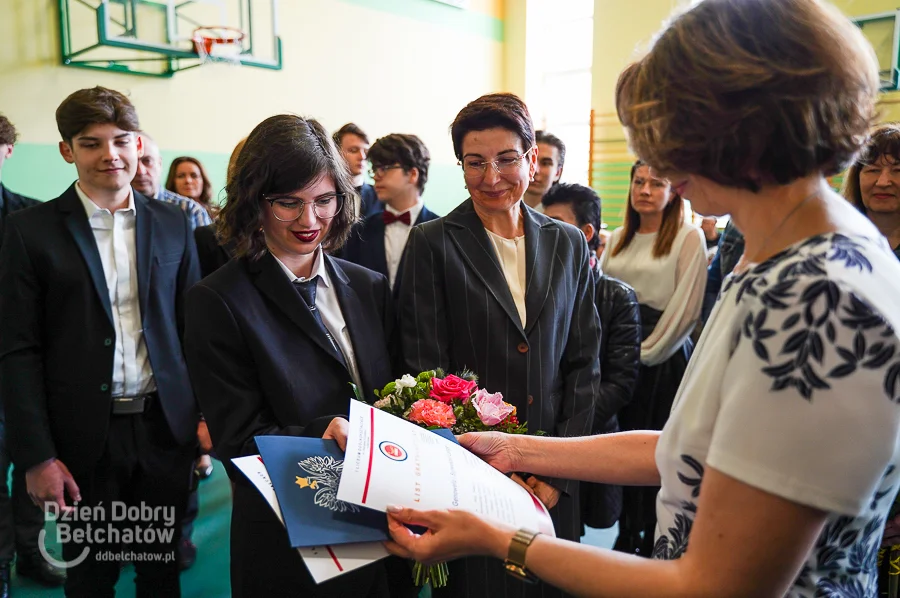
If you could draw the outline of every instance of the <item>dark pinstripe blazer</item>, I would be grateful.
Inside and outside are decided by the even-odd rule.
[[[469,368],[479,376],[479,386],[502,395],[518,408],[519,420],[527,420],[530,433],[541,430],[552,436],[574,436],[590,434],[593,421],[594,397],[599,393],[600,377],[599,356],[600,325],[594,301],[594,283],[589,266],[588,250],[583,233],[576,228],[543,216],[522,203],[526,249],[526,323],[523,327],[496,254],[470,198],[445,217],[413,227],[404,255],[398,300],[403,372],[415,373],[437,367],[453,373]],[[465,558],[465,577],[471,582],[459,587],[451,572],[452,596],[503,596],[507,586],[500,564]],[[545,479],[564,493],[553,512],[558,537],[579,539],[578,482]],[[519,596],[520,582],[510,579],[513,596]],[[543,587],[544,596],[554,595],[552,590]]]
[[[523,205],[526,252],[526,325],[522,329],[517,311],[496,254],[470,199],[446,216],[420,225],[412,229],[404,260],[400,299],[401,348],[405,372],[415,372],[440,366],[450,373],[469,367],[479,376],[481,388],[503,393],[506,400],[517,406],[521,421],[527,419],[530,431],[542,430],[553,436],[576,436],[590,434],[594,397],[599,388],[599,320],[594,303],[594,287],[588,263],[588,250],[582,233],[576,228],[548,218]],[[560,489],[567,492],[574,484],[560,483]]]

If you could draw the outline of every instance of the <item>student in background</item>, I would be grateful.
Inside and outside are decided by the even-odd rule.
[[[538,130],[535,134],[538,164],[533,177],[524,195],[524,200],[527,205],[540,213],[543,209],[542,198],[550,189],[560,181],[563,171],[566,153],[566,147],[562,140],[546,131]]]
[[[384,211],[370,216],[354,229],[342,252],[343,258],[385,275],[393,289],[401,260],[412,226],[438,218],[423,203],[421,197],[427,181],[430,158],[429,150],[417,136],[406,134],[392,134],[377,140],[368,153],[378,201],[384,205]]]
[[[639,161],[632,166],[625,225],[613,232],[601,264],[604,273],[621,280],[633,288],[640,303],[642,331],[641,368],[633,399],[621,412],[619,422],[622,430],[661,430],[668,419],[675,396],[694,348],[690,335],[700,316],[705,287],[707,262],[705,241],[699,228],[684,222],[684,201],[667,180],[649,166]],[[625,487],[616,549],[648,557],[652,554],[656,519],[655,500],[659,487]]]
[[[370,144],[367,136],[360,127],[353,123],[347,123],[333,134],[333,141],[340,151],[352,178],[352,183],[360,198],[359,217],[364,219],[383,210],[383,204],[378,201],[377,195],[373,186],[365,182],[365,171]]]
[[[641,333],[639,304],[634,292],[628,285],[603,273],[599,267],[599,259],[590,259],[590,267],[596,281],[595,301],[601,325],[600,363],[601,379],[599,391],[595,397],[595,410],[592,434],[607,434],[619,431],[617,413],[631,401],[636,386],[640,364]],[[584,233],[590,250],[597,251],[601,218],[601,200],[594,190],[582,185],[564,183],[553,186],[543,198],[544,215],[577,227]],[[583,525],[599,529],[611,528],[620,517],[622,505],[622,487],[615,485],[582,483],[580,500]]]

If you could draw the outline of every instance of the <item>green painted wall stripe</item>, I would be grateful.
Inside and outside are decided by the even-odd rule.
[[[446,27],[488,38],[500,43],[504,41],[504,25],[502,19],[474,11],[461,9],[429,0],[341,0],[344,2],[357,5]]]
[[[46,201],[57,197],[67,189],[77,177],[74,165],[67,164],[59,154],[58,146],[49,144],[23,144],[15,145],[13,157],[5,162],[2,173],[2,180],[5,186],[18,193]],[[445,164],[432,164],[429,169],[428,183],[423,198],[429,209],[443,216],[468,197],[461,170],[457,165]],[[175,151],[163,149],[164,178],[171,160],[182,155],[189,155],[198,158],[205,166],[212,182],[214,190],[213,196],[224,200],[225,176],[229,155],[209,152]]]

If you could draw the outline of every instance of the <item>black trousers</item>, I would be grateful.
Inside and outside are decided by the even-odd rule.
[[[0,564],[8,564],[15,554],[24,555],[32,555],[38,552],[38,537],[44,526],[44,518],[42,510],[33,504],[27,493],[25,471],[13,466],[13,476],[11,492],[7,481],[11,463],[9,453],[6,446],[5,422],[0,417],[0,479],[0,528]]]
[[[154,401],[142,415],[112,415],[105,451],[92,471],[74,477],[83,498],[77,511],[88,514],[88,520],[66,521],[61,517],[56,526],[65,562],[72,562],[89,549],[84,562],[68,569],[65,593],[70,598],[105,598],[114,596],[122,559],[135,565],[136,597],[179,598],[181,594],[176,552],[191,476],[195,444],[179,445],[173,437],[158,402]]]
[[[654,366],[641,365],[637,385],[632,400],[619,414],[620,429],[624,431],[637,430],[662,430],[669,417],[675,397],[693,351],[693,343],[689,337],[678,350],[666,361]],[[623,492],[622,510],[619,522],[619,532],[613,550],[652,557],[656,527],[656,501],[660,487],[624,487]],[[655,327],[662,312],[641,304],[642,332],[642,341],[646,339]]]

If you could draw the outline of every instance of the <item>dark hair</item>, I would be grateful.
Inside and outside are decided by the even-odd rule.
[[[343,137],[348,134],[352,134],[358,136],[367,144],[369,144],[369,139],[359,126],[351,122],[344,125],[333,134],[333,141],[339,149],[342,145]]]
[[[588,247],[594,252],[600,245],[598,233],[601,229],[601,199],[593,189],[579,184],[560,183],[551,187],[542,199],[542,206],[547,207],[560,204],[570,206],[579,227],[589,224],[593,225],[595,233],[593,237],[588,240]]]
[[[4,115],[0,114],[0,145],[8,144],[9,145],[14,145],[19,137],[16,129],[12,122]]]
[[[323,242],[323,248],[330,250],[338,249],[346,240],[352,226],[358,220],[359,198],[352,184],[347,167],[324,127],[315,120],[292,115],[277,115],[267,118],[254,128],[238,156],[233,173],[226,186],[227,200],[217,221],[218,233],[221,243],[235,243],[237,255],[254,260],[261,258],[267,251],[265,236],[262,230],[263,209],[268,209],[268,203],[263,199],[266,195],[297,192],[327,175],[333,179],[337,191],[346,197],[340,212],[332,219],[329,231]]]
[[[373,166],[386,166],[399,163],[407,173],[413,168],[417,169],[419,175],[417,184],[420,194],[424,191],[430,160],[430,154],[426,146],[419,137],[409,134],[391,134],[380,138],[369,148],[368,157]]]
[[[818,0],[705,0],[674,19],[660,34],[648,55],[622,72],[616,90],[617,112],[637,156],[663,173],[699,174],[722,185],[758,191],[763,184],[783,184],[819,172],[828,177],[840,172],[851,162],[874,118],[879,82],[875,53],[858,28],[834,7]]]
[[[537,130],[535,136],[535,143],[544,143],[557,148],[559,153],[559,167],[563,167],[565,161],[566,147],[563,141],[556,136],[543,130]]]
[[[864,214],[866,214],[866,209],[861,194],[859,177],[863,167],[874,164],[884,156],[893,163],[900,162],[900,123],[887,123],[876,127],[871,131],[870,136],[857,156],[856,160],[850,167],[844,177],[842,192],[845,198]]]
[[[117,91],[98,86],[90,89],[81,89],[68,96],[59,106],[56,111],[56,120],[59,133],[65,142],[71,143],[72,139],[91,125],[100,124],[112,124],[124,131],[139,133],[140,129],[139,121],[135,108],[125,95]]]
[[[534,128],[530,114],[524,102],[515,95],[508,93],[496,93],[482,96],[466,105],[458,114],[451,125],[450,130],[454,151],[458,160],[462,160],[462,141],[466,134],[473,131],[482,131],[494,128],[502,128],[510,131],[519,136],[523,143],[523,150],[526,151],[535,145],[535,135]]]
[[[671,198],[668,204],[663,210],[661,227],[655,240],[652,253],[653,257],[660,258],[669,254],[675,239],[684,221],[684,202],[682,197],[671,190]],[[640,226],[641,217],[632,204],[633,181],[637,169],[643,166],[649,166],[644,162],[638,159],[632,167],[630,176],[625,219],[623,229],[623,235],[613,249],[612,256],[616,256],[627,248],[636,234]]]
[[[188,156],[181,156],[174,159],[170,166],[165,186],[167,190],[177,193],[175,184],[178,165],[188,162],[197,166],[201,174],[203,185],[200,197],[198,201],[207,209],[211,208],[210,203],[212,196],[212,185],[205,169],[201,162],[196,158]]]

